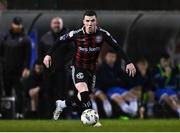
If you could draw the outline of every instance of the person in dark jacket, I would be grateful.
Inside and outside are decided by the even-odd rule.
[[[145,107],[144,95],[147,94],[148,96],[147,107],[147,111],[148,117],[153,116],[153,112],[154,98],[152,92],[152,86],[151,79],[150,75],[149,66],[148,60],[144,57],[138,57],[136,61],[137,72],[134,78],[131,78],[131,81],[130,86],[132,87],[131,91],[137,98],[139,102],[140,107],[139,110],[139,114],[140,118],[144,118],[145,109],[144,105]]]
[[[171,66],[170,57],[167,53],[162,53],[161,57],[160,58],[160,63],[156,65],[152,71],[152,82],[154,83],[155,93],[155,97],[159,102],[161,105],[163,102],[165,103],[173,110],[176,112],[180,118],[180,103],[178,100],[176,91],[178,84],[178,79],[176,75],[177,75],[175,69]]]
[[[109,50],[106,54],[103,62],[99,68],[97,72],[97,90],[96,94],[101,91],[100,95],[101,94],[102,95],[102,92],[103,92],[113,101],[118,104],[121,110],[126,113],[132,116],[135,116],[137,113],[137,99],[131,91],[130,80],[129,76],[124,72],[120,69],[120,65],[117,60],[117,55],[115,51],[111,50]],[[102,96],[101,97],[99,94],[99,98],[105,103],[105,101],[107,106],[104,107],[105,111],[106,109],[105,108],[109,108],[109,106],[107,103],[107,101],[108,99],[104,97],[102,100]]]
[[[1,55],[0,58],[0,98],[3,94],[4,87],[3,78],[3,60]],[[4,34],[0,33],[0,47],[1,47],[3,40],[3,35]],[[0,56],[2,52],[0,50]]]
[[[178,64],[175,66],[175,70],[174,70],[176,74],[177,83],[177,87],[176,90],[179,102],[180,102],[180,64]]]
[[[48,116],[50,119],[54,108],[54,103],[59,97],[63,99],[65,98],[67,90],[67,83],[68,79],[67,74],[67,70],[68,65],[66,66],[70,61],[72,57],[72,52],[73,48],[71,45],[67,45],[67,46],[62,48],[58,48],[54,54],[52,55],[53,61],[54,61],[52,65],[51,70],[49,70],[45,68],[44,79],[44,83],[46,88],[44,88],[49,98],[50,99],[46,101],[49,103],[49,106],[47,110]],[[38,49],[39,60],[43,61],[43,59],[48,50],[52,47],[57,39],[64,34],[68,33],[67,32],[67,30],[63,25],[63,20],[59,17],[53,17],[50,24],[50,30],[41,37]]]
[[[9,33],[7,33],[3,39],[2,46],[1,44],[0,51],[1,54],[0,54],[3,59],[4,63],[3,62],[4,70],[3,75],[4,81],[5,95],[8,96],[12,96],[12,88],[14,88],[16,93],[16,112],[18,113],[22,113],[23,107],[23,93],[22,86],[20,80],[22,78],[28,77],[29,73],[29,66],[31,55],[31,42],[29,38],[24,32],[24,30],[21,17],[14,17],[12,21],[10,31],[9,29]]]
[[[43,85],[42,82],[43,82],[42,67],[41,62],[37,60],[34,64],[34,67],[30,74],[30,75],[26,80],[27,95],[30,97],[30,111],[32,116],[30,116],[30,117],[34,118],[32,117],[37,117],[39,101],[40,92],[42,92]]]

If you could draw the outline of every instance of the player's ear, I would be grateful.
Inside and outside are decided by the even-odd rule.
[[[83,19],[83,23],[85,26],[85,19]]]

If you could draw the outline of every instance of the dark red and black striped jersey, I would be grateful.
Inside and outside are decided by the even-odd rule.
[[[79,68],[86,69],[93,71],[97,70],[96,69],[98,57],[99,54],[103,43],[105,41],[115,49],[126,62],[126,63],[130,63],[130,61],[121,47],[117,42],[110,34],[110,33],[103,29],[99,27],[97,27],[96,32],[91,34],[87,34],[85,31],[84,27],[82,27],[82,28],[78,30],[72,31],[62,36],[57,40],[55,44],[52,48],[48,53],[50,55],[54,52],[57,47],[62,46],[61,44],[63,44],[67,42],[74,42],[75,46],[75,53],[73,59],[73,64],[74,66]]]

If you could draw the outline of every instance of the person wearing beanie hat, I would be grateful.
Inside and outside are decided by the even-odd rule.
[[[8,96],[12,96],[12,88],[16,89],[15,90],[16,96],[16,113],[20,113],[21,114],[23,110],[23,91],[20,80],[21,78],[25,78],[28,77],[29,73],[29,67],[31,55],[31,43],[30,39],[24,32],[23,24],[22,23],[22,18],[18,16],[17,16],[13,18],[11,23],[9,32],[6,34],[3,40],[2,44],[0,48],[1,54],[2,59],[3,57],[4,63],[4,73],[3,78],[4,76],[4,81],[5,95]]]

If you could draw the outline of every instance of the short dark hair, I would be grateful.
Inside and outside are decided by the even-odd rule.
[[[91,10],[87,10],[84,14],[83,16],[83,20],[85,16],[96,16],[97,18],[97,15],[95,11]]]
[[[146,57],[142,56],[140,58],[139,56],[136,60],[136,63],[143,62],[141,63],[146,63],[147,62],[148,64],[148,59],[147,61]]]
[[[18,16],[17,16],[13,18],[12,22],[17,25],[23,24],[22,23],[22,18]]]
[[[162,58],[167,59],[171,58],[170,57],[170,55],[166,52],[162,53],[161,52],[160,59]]]
[[[106,55],[108,53],[117,54],[117,52],[113,49],[109,49],[108,51],[107,49]]]

